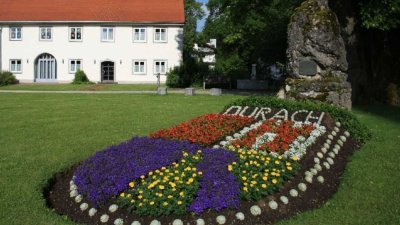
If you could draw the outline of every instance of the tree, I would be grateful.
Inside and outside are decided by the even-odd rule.
[[[387,31],[399,27],[400,23],[400,0],[361,0],[360,4],[361,6],[361,16],[362,22],[364,27],[369,28],[373,28],[378,29],[383,31]]]

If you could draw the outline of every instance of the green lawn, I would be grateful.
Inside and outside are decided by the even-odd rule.
[[[43,91],[149,91],[147,90],[154,91],[158,88],[156,84],[84,84],[80,85],[66,84],[19,84],[15,85],[4,86],[0,87],[0,90],[20,90]]]
[[[19,225],[75,224],[47,209],[41,195],[41,189],[54,173],[70,166],[111,144],[117,144],[135,135],[147,135],[152,131],[163,128],[208,112],[219,112],[228,102],[242,97],[225,95],[219,97],[203,96],[186,97],[182,95],[170,95],[166,96],[121,94],[113,95],[71,95],[61,94],[57,95],[43,94],[0,94],[0,224]],[[339,191],[323,208],[304,214],[281,224],[400,224],[400,179],[398,163],[400,159],[400,109],[381,106],[371,106],[371,107],[357,108],[355,112],[362,122],[368,125],[375,137],[353,156],[344,175]]]

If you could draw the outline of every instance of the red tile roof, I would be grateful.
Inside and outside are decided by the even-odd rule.
[[[9,21],[80,21],[123,22],[150,23],[184,23],[185,19],[184,14],[184,5],[183,0],[0,0],[0,22]]]

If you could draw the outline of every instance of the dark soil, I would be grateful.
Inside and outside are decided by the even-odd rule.
[[[252,202],[242,201],[238,209],[235,210],[227,209],[217,212],[211,210],[198,216],[190,214],[183,216],[172,215],[155,218],[149,216],[141,217],[133,214],[129,214],[125,209],[119,209],[114,213],[108,212],[108,206],[113,203],[113,198],[108,202],[105,207],[100,207],[94,217],[88,217],[88,210],[83,212],[79,209],[80,204],[74,202],[74,199],[69,197],[69,183],[78,164],[63,172],[56,174],[49,184],[44,193],[49,207],[54,208],[57,213],[61,215],[66,215],[74,221],[78,223],[94,225],[95,224],[101,224],[100,219],[101,215],[108,214],[110,218],[107,224],[113,225],[116,218],[122,218],[125,224],[130,225],[133,221],[137,220],[143,224],[149,224],[153,219],[157,219],[163,224],[171,224],[175,219],[179,218],[186,224],[195,225],[198,218],[203,218],[207,224],[216,224],[216,217],[223,214],[227,220],[226,224],[241,224],[245,225],[264,224],[272,224],[280,220],[288,218],[302,212],[318,208],[322,206],[337,190],[339,185],[341,176],[345,168],[347,162],[354,151],[359,146],[356,142],[349,138],[334,160],[334,163],[329,170],[323,169],[317,176],[322,175],[326,181],[323,184],[319,183],[314,175],[312,184],[306,183],[304,172],[315,166],[314,158],[325,142],[329,133],[331,132],[335,125],[335,121],[327,114],[322,123],[327,129],[326,134],[318,139],[317,143],[310,148],[307,154],[301,161],[301,168],[295,177],[289,181],[276,193],[257,202]],[[307,188],[306,192],[299,191],[299,196],[296,198],[290,197],[289,192],[292,188],[298,190],[297,185],[302,182],[306,184]],[[257,204],[262,208],[262,215],[256,217],[250,214],[250,207]],[[278,210],[273,210],[268,207],[268,202],[273,199],[279,204]],[[240,221],[234,217],[237,212],[243,212],[245,215],[245,221]],[[284,205],[278,198],[283,195],[289,197],[289,205]],[[331,143],[331,151],[338,138],[345,131],[341,130]]]

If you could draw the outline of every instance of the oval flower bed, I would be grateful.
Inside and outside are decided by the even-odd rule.
[[[345,159],[351,152],[353,141],[348,142],[349,134],[342,129],[340,123],[336,123],[328,116],[321,114],[314,124],[307,120],[313,117],[307,116],[302,123],[297,115],[296,121],[282,115],[283,109],[275,114],[270,110],[270,118],[258,120],[259,114],[250,115],[208,114],[178,125],[170,129],[163,129],[150,135],[151,137],[134,137],[130,140],[99,152],[62,176],[61,181],[56,183],[50,196],[50,202],[60,213],[67,214],[79,222],[93,224],[137,225],[142,224],[219,224],[234,223],[241,224],[272,223],[278,219],[287,217],[299,211],[314,207],[327,199],[335,190],[337,180],[344,167]],[[249,112],[256,111],[246,108]],[[341,159],[337,164],[336,159]]]

